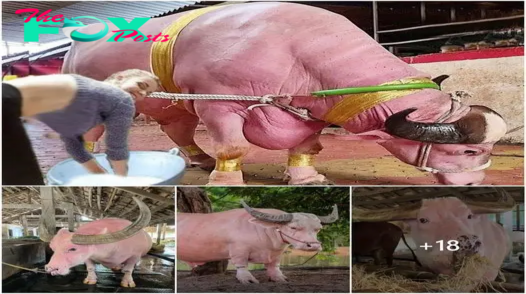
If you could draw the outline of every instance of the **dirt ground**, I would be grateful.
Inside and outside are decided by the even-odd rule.
[[[262,270],[255,270],[251,271],[255,278],[259,280],[259,284],[242,285],[235,277],[235,271],[228,271],[223,275],[193,276],[187,271],[177,271],[177,293],[200,293],[223,292],[238,293],[242,292],[247,293],[290,293],[294,292],[303,293],[350,293],[350,271],[347,269],[320,269],[313,270],[281,270],[289,278],[289,282],[285,283],[267,282],[266,272]]]
[[[326,175],[329,179],[339,185],[413,185],[438,184],[431,174],[419,171],[413,167],[401,162],[376,143],[364,142],[343,141],[333,134],[323,134],[320,140],[325,149],[317,156],[315,165],[319,172]],[[249,153],[244,159],[242,168],[244,173],[245,181],[250,185],[284,185],[283,176],[287,159],[287,150],[273,151],[253,146]],[[524,151],[522,145],[499,145],[493,150],[492,165],[488,170],[484,185],[523,185],[523,160]],[[42,169],[45,173],[54,165],[68,157],[62,143],[56,136],[49,136],[52,131],[44,125],[37,122],[32,122],[26,126]],[[130,150],[147,150],[166,151],[176,146],[162,131],[156,123],[147,125],[143,122],[139,122],[132,129],[130,135]],[[198,168],[187,168],[186,173],[180,184],[187,185],[207,185],[209,173]],[[196,142],[207,152],[213,156],[212,142],[205,130],[197,130],[196,135]],[[104,151],[104,143],[101,150]]]

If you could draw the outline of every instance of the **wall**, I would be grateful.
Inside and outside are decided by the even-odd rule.
[[[512,48],[494,49],[453,53],[424,55],[412,58],[403,59],[418,69],[436,76],[446,74],[451,77],[443,82],[443,89],[448,92],[463,90],[469,92],[472,97],[462,101],[468,104],[478,104],[490,107],[502,115],[508,123],[508,131],[524,125],[524,48]],[[502,141],[510,143],[524,143],[524,130],[521,128],[506,136]]]

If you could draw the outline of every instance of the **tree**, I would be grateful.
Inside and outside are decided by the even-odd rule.
[[[209,198],[204,190],[200,188],[188,187],[177,187],[177,206],[178,212],[195,213],[212,213],[212,206]],[[228,260],[224,260],[222,261],[210,262],[192,269],[192,273],[198,275],[202,275],[224,273],[228,265]],[[178,240],[178,242],[184,242],[184,240]]]
[[[349,246],[350,232],[350,214],[349,210],[350,202],[350,187],[206,187],[214,211],[223,211],[232,209],[241,208],[240,201],[242,199],[253,208],[273,208],[282,210],[288,212],[300,212],[311,213],[319,215],[328,215],[332,210],[334,204],[338,205],[339,216],[339,220],[332,224],[324,226],[318,235],[319,240],[323,243],[324,251],[334,251],[335,247],[342,246]]]

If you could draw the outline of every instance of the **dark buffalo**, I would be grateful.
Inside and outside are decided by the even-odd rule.
[[[384,256],[388,266],[392,266],[394,252],[400,241],[401,238],[411,251],[416,262],[418,262],[414,253],[406,242],[402,229],[395,225],[388,222],[356,222],[352,224],[352,253],[353,257],[362,256],[372,256],[374,259],[374,265],[381,265],[382,256]]]

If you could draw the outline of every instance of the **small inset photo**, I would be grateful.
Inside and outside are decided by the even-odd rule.
[[[524,293],[524,186],[517,187],[416,187],[352,188],[352,292],[401,293]]]
[[[175,293],[175,226],[175,187],[45,187],[2,187],[2,293],[42,293],[53,292],[78,293]]]
[[[216,292],[237,293],[277,293],[281,292],[318,293],[350,293],[350,257],[349,252],[350,228],[350,187],[212,187],[177,187],[177,293],[212,293]]]

